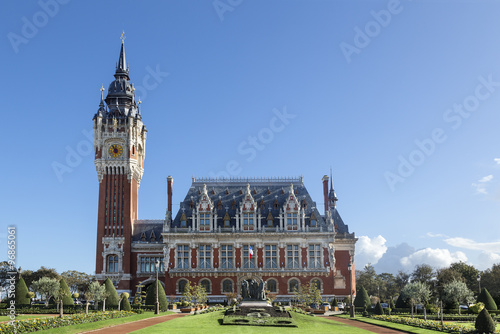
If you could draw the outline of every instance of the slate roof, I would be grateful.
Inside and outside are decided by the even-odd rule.
[[[163,232],[163,228],[164,220],[137,220],[134,221],[132,238],[132,242],[162,242],[161,237],[161,233]],[[151,237],[154,231],[153,240]]]
[[[327,227],[327,223],[324,218],[317,209],[316,204],[312,199],[302,181],[302,177],[299,178],[271,178],[267,179],[259,178],[220,179],[204,178],[197,179],[193,178],[192,184],[185,198],[180,204],[180,208],[175,217],[171,223],[171,227],[181,227],[181,215],[184,213],[187,219],[187,227],[191,226],[191,216],[201,198],[203,186],[206,185],[208,194],[215,208],[218,217],[217,226],[223,227],[223,219],[227,212],[231,218],[230,225],[231,227],[236,225],[236,210],[240,208],[240,204],[246,195],[247,184],[249,184],[251,194],[257,205],[256,209],[260,209],[263,225],[267,225],[267,217],[270,212],[274,219],[274,226],[279,226],[279,214],[289,195],[290,185],[293,184],[294,194],[303,208],[305,202],[306,225],[310,227],[310,217],[314,214],[318,223],[318,226]],[[348,228],[343,222],[337,210],[335,208],[332,213],[334,221],[337,226],[339,233],[348,233]]]

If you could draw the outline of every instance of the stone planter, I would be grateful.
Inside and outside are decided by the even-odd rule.
[[[184,307],[186,308],[182,308],[179,310],[183,313],[189,313],[195,310],[195,308],[189,307]]]
[[[314,314],[324,314],[325,312],[325,310],[323,309],[313,309],[312,312]]]

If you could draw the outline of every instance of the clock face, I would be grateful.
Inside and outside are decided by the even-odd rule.
[[[110,146],[108,152],[111,157],[116,158],[120,157],[122,155],[123,151],[123,149],[121,145],[117,144],[114,144]]]

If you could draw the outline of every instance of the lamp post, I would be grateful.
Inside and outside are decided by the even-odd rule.
[[[479,274],[478,273],[477,278],[479,290],[479,295],[481,292],[481,275]]]
[[[353,301],[353,297],[352,280],[352,262],[349,262],[348,267],[349,274],[350,280],[350,285],[349,283],[350,291],[350,317],[353,318],[355,317],[355,313]]]
[[[155,310],[155,314],[159,314],[159,307],[158,290],[158,278],[159,264],[160,264],[158,259],[155,264],[156,272],[156,293]]]

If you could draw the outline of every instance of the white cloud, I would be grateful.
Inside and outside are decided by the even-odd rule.
[[[448,236],[443,234],[438,234],[440,233],[436,234],[431,232],[427,232],[426,234],[428,237],[435,238],[448,238]]]
[[[483,243],[474,241],[474,240],[458,237],[450,238],[443,240],[448,244],[455,247],[467,249],[472,250],[477,250],[489,252],[494,253],[500,253],[500,241]]]
[[[493,179],[493,175],[490,174],[490,175],[485,176],[476,182],[479,182],[477,183],[472,183],[472,188],[473,186],[476,190],[476,193],[485,194],[485,195],[489,193],[488,192],[486,188],[488,183]]]
[[[401,258],[400,262],[406,270],[412,270],[417,265],[423,264],[427,264],[435,268],[442,268],[447,267],[453,263],[461,261],[466,262],[468,257],[463,252],[459,251],[453,253],[446,249],[438,249],[426,248],[417,251],[409,256]]]
[[[362,269],[367,263],[376,264],[378,261],[384,254],[387,250],[386,239],[380,235],[373,238],[366,236],[360,236],[356,244],[356,260],[357,268]]]
[[[480,270],[484,270],[488,268],[490,268],[495,264],[496,264],[500,263],[500,254],[484,251],[479,254],[476,267]]]
[[[498,164],[500,164],[500,158],[494,158],[494,161]]]

